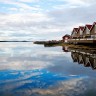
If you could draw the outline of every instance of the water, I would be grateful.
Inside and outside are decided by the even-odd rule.
[[[42,45],[35,45],[30,42],[31,43],[25,42],[27,43],[19,43],[21,42],[15,43],[17,42],[13,43],[12,42],[8,43],[4,42],[6,43],[0,43],[0,96],[96,96],[96,72],[95,68],[96,62],[96,56],[95,51],[85,50],[80,50],[70,49],[70,47],[67,51],[67,47],[61,48],[63,47],[45,47]]]

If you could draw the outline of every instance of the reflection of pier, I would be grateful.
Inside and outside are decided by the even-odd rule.
[[[78,64],[84,64],[85,67],[92,67],[92,69],[96,69],[96,51],[92,50],[93,51],[87,50],[80,50],[74,49],[76,50],[71,49],[73,50],[70,49],[71,53],[71,56],[73,60],[73,62],[78,62]]]

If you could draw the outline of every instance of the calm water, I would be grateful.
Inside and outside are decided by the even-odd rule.
[[[0,43],[0,96],[96,96],[96,72],[95,68],[96,62],[96,56],[95,51],[85,50],[78,50],[70,49],[69,47],[68,51],[66,46],[66,48],[58,47],[45,47],[41,45],[35,45],[31,43],[25,42],[27,43],[15,43],[9,42],[11,43]]]

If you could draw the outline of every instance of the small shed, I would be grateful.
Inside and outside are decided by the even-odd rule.
[[[67,34],[62,37],[64,43],[68,43],[68,39],[70,39],[70,35]]]

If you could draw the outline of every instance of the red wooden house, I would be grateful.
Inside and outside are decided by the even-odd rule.
[[[62,37],[64,43],[67,43],[68,41],[69,38],[70,40],[70,35],[67,34]]]
[[[90,32],[91,38],[96,39],[96,22],[94,22],[91,28]]]
[[[76,39],[77,38],[78,28],[73,28],[72,34],[71,35],[72,39]]]
[[[83,38],[90,38],[91,37],[90,32],[90,28],[91,30],[92,25],[87,24],[86,26],[85,24],[85,27],[83,31]]]
[[[82,38],[83,36],[83,34],[84,26],[79,26],[78,33],[77,31],[77,36],[78,38]]]

